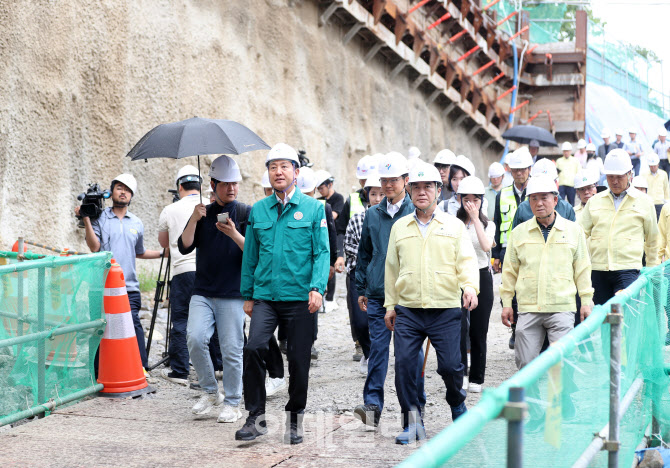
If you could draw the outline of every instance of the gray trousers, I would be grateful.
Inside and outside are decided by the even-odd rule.
[[[519,313],[516,328],[515,357],[517,368],[521,369],[538,356],[542,347],[546,333],[550,343],[556,342],[574,328],[574,318],[575,312],[559,312],[555,313]]]

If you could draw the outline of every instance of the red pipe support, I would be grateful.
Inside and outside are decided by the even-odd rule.
[[[504,75],[505,77],[505,72],[501,72],[495,77],[490,80],[483,86],[487,86],[497,81],[503,77]]]
[[[540,44],[535,44],[526,51],[527,56],[528,55],[532,53],[539,45]]]
[[[527,25],[509,38],[510,41],[514,39],[525,32],[529,29],[529,25]]]
[[[514,12],[510,14],[506,17],[498,22],[497,21],[497,26],[499,26],[518,14],[518,11],[514,11]]]
[[[459,62],[464,59],[468,57],[475,52],[480,49],[480,45],[476,45],[457,59],[457,62]]]
[[[515,90],[517,86],[512,86],[512,87],[499,96],[498,96],[497,100],[499,100],[503,98]]]
[[[429,26],[428,26],[427,30],[431,30],[432,29],[443,22],[451,17],[451,13],[447,13],[441,17],[436,21]]]
[[[547,112],[548,120],[549,118],[550,127],[553,131],[554,124],[552,119],[551,114],[549,110],[545,111]]]
[[[512,114],[516,112],[517,110],[526,105],[529,104],[529,100],[526,100],[519,105],[510,110],[510,114]]]
[[[449,39],[449,42],[452,43],[467,33],[467,30],[465,29],[460,32],[456,34]]]
[[[493,2],[483,8],[482,11],[486,11],[487,10],[499,2],[501,0],[494,0]]]
[[[532,116],[527,120],[527,123],[529,123],[531,122],[541,114],[545,110],[539,110]]]
[[[416,10],[418,9],[430,1],[431,0],[422,0],[417,4],[410,8],[410,9],[407,14],[408,16]]]
[[[495,63],[495,60],[491,60],[491,61],[481,67],[475,71],[472,75],[473,76],[475,76],[485,70],[491,66]]]

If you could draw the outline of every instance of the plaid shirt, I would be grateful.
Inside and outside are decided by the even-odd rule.
[[[356,214],[350,219],[346,229],[344,240],[345,263],[348,273],[355,270],[359,244],[361,236],[362,228],[366,212]]]

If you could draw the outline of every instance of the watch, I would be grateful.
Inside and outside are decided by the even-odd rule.
[[[319,288],[313,287],[315,288],[311,288],[310,291],[311,292],[316,292],[320,294],[320,292]]]

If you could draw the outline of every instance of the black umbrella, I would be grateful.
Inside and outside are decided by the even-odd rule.
[[[153,158],[166,158],[179,159],[191,156],[198,156],[198,169],[200,173],[200,155],[215,154],[240,154],[251,151],[271,148],[259,136],[243,125],[234,121],[215,119],[208,119],[195,117],[182,121],[158,125],[141,138],[127,155],[132,161]]]
[[[504,132],[502,138],[520,143],[528,144],[532,140],[537,140],[541,146],[558,146],[558,145],[553,135],[548,131],[540,127],[529,125],[518,125]]]

